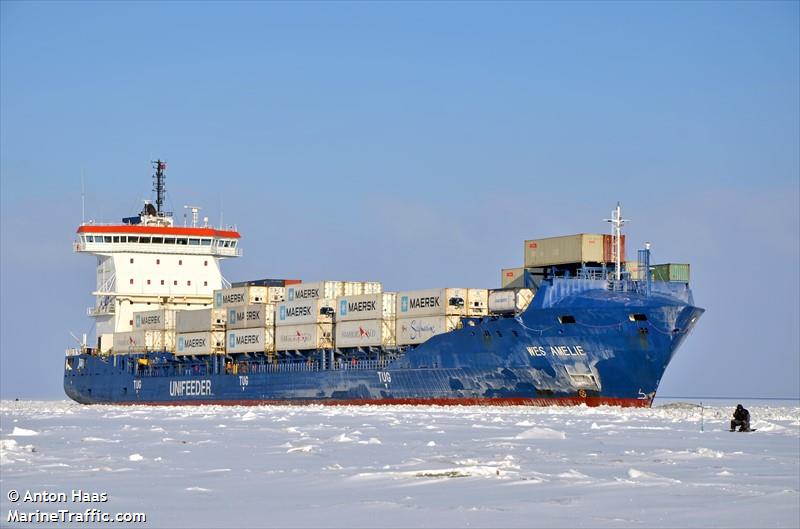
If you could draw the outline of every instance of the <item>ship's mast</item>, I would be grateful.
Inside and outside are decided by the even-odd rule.
[[[156,193],[156,213],[158,217],[162,217],[162,208],[166,191],[165,184],[165,176],[166,162],[159,160],[153,162],[155,170],[155,174],[153,176],[154,185],[153,189]]]
[[[604,219],[608,222],[612,223],[612,246],[614,255],[615,269],[615,278],[618,282],[621,278],[621,230],[624,223],[630,221],[627,219],[623,219],[621,215],[621,207],[618,201],[616,208],[612,212],[612,219]]]

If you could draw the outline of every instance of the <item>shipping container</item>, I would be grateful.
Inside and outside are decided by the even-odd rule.
[[[264,352],[273,352],[275,347],[274,332],[274,328],[270,325],[269,327],[249,328],[230,330],[226,333],[226,354],[239,353]]]
[[[175,333],[172,329],[167,331],[149,330],[147,331],[137,331],[114,333],[113,344],[114,353],[143,352],[153,352],[160,351],[173,352],[175,349]]]
[[[175,330],[175,310],[167,309],[156,309],[158,310],[140,311],[133,313],[134,326],[134,330]]]
[[[613,235],[604,235],[604,248],[603,252],[604,258],[604,262],[609,263],[615,262],[614,252]],[[625,262],[625,235],[621,235],[620,246],[620,262]]]
[[[461,288],[443,288],[401,292],[397,292],[396,310],[397,318],[404,318],[420,316],[456,315],[463,316],[467,315],[467,289]]]
[[[624,263],[624,269],[629,275],[629,279],[634,280],[643,280],[645,279],[643,270],[639,267],[639,263],[636,261],[632,261]]]
[[[203,331],[201,332],[181,333],[177,335],[177,340],[176,355],[204,355],[223,352],[225,345],[225,331]]]
[[[501,269],[501,288],[520,288],[525,287],[524,268],[520,267],[518,268],[511,268]]]
[[[267,296],[266,303],[275,303],[285,301],[285,295],[286,291],[285,287],[281,286],[277,287],[275,286],[267,287]]]
[[[261,279],[257,280],[254,280],[238,282],[231,283],[232,288],[248,286],[275,287],[284,287],[287,281],[283,279]]]
[[[534,296],[534,291],[531,289],[520,288],[518,289],[503,289],[490,291],[488,295],[488,308],[491,313],[518,313],[524,311],[528,307]]]
[[[275,310],[275,305],[271,304],[252,304],[230,307],[226,308],[227,316],[227,329],[263,328],[274,326]]]
[[[98,348],[101,353],[107,353],[113,350],[114,344],[114,333],[102,333],[98,338]]]
[[[343,296],[354,296],[368,294],[382,293],[382,284],[379,282],[356,282],[348,281],[343,283]]]
[[[214,291],[214,308],[219,309],[237,305],[267,303],[267,287],[259,286],[243,286],[239,287],[217,290]]]
[[[395,345],[395,319],[373,319],[371,320],[342,321],[335,323],[335,346],[338,348],[361,347],[391,347]]]
[[[467,290],[467,316],[472,317],[478,317],[488,315],[488,289],[479,289],[471,288]]]
[[[302,299],[293,301],[286,301],[275,305],[275,326],[292,325],[298,325],[316,323],[332,323],[335,310],[335,300],[331,299]]]
[[[276,350],[281,351],[318,349],[329,349],[333,348],[333,325],[330,323],[311,323],[313,324],[295,325],[286,325],[275,328],[275,336]]]
[[[426,317],[421,317],[401,319],[396,320],[396,341],[397,345],[404,345],[419,344],[424,342],[435,335],[444,333],[459,328],[460,322],[460,316],[430,316]]]
[[[575,235],[556,237],[525,241],[524,267],[543,267],[555,265],[591,262],[596,263],[605,263],[604,250],[604,234],[577,234]]]
[[[285,301],[289,302],[297,300],[318,299],[333,299],[344,295],[344,282],[340,281],[320,281],[316,282],[304,282],[286,287],[286,297]]]
[[[179,333],[188,333],[215,330],[220,328],[226,324],[226,309],[201,309],[199,310],[182,310],[176,312],[176,331]]]
[[[349,321],[383,319],[390,319],[394,317],[395,311],[396,293],[392,292],[382,293],[359,295],[340,297],[336,299],[336,321]]]
[[[657,281],[690,282],[690,264],[672,263],[667,263],[665,264],[657,264],[652,267],[652,279]]]

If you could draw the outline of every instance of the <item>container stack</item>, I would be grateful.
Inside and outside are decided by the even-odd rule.
[[[272,288],[278,289],[283,287],[272,287],[248,285],[217,290],[214,291],[214,308],[219,309],[223,309],[232,306],[251,304],[259,304],[269,302],[270,293],[269,289]]]
[[[176,327],[177,345],[175,355],[205,355],[223,352],[224,346],[226,317],[224,309],[212,309],[184,310],[176,312]]]
[[[227,307],[226,311],[227,315],[226,350],[227,354],[236,353],[265,352],[272,353],[275,349],[275,305],[262,303]]]
[[[168,308],[148,311],[133,312],[134,330],[129,332],[114,333],[113,342],[113,352],[118,353],[162,351],[174,352],[176,343],[175,336],[175,311]]]
[[[396,299],[396,292],[384,292],[338,297],[336,301],[335,330],[335,344],[337,348],[370,347],[391,347],[395,345]]]
[[[396,330],[396,345],[408,345],[421,343],[435,335],[451,331],[459,327],[461,317],[467,316],[468,310],[467,303],[468,289],[460,288],[444,288],[413,291],[398,292],[396,300],[396,311],[397,315]]]
[[[320,349],[333,348],[333,319],[335,300],[315,297],[303,298],[275,304],[275,349],[281,351]],[[299,290],[295,290],[292,296],[296,296],[300,292],[301,296],[310,295],[317,295],[326,289],[310,289],[302,286]],[[287,298],[293,290],[290,286],[287,291]]]

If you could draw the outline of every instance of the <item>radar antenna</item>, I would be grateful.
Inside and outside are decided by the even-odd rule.
[[[157,216],[161,217],[163,212],[162,209],[166,190],[165,181],[165,175],[166,163],[161,160],[157,160],[150,163],[154,164],[155,174],[153,175],[154,185],[153,189],[156,193],[156,212]]]
[[[615,271],[615,278],[618,282],[621,278],[621,230],[624,223],[630,221],[627,219],[623,219],[621,215],[621,207],[619,202],[617,202],[617,206],[612,212],[612,219],[603,219],[606,221],[612,223],[612,251],[614,255]]]

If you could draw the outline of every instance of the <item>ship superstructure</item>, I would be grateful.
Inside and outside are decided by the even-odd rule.
[[[154,161],[155,205],[147,202],[140,214],[113,225],[85,223],[79,227],[75,250],[97,256],[97,302],[88,312],[96,321],[97,345],[67,350],[63,385],[68,396],[81,403],[168,404],[259,404],[264,403],[383,404],[568,404],[650,406],[669,362],[704,310],[695,306],[689,283],[689,264],[650,265],[650,244],[626,261],[621,206],[611,213],[612,234],[581,234],[524,241],[523,267],[501,270],[501,289],[434,288],[386,293],[376,281],[313,281],[266,279],[229,284],[220,273],[220,260],[242,255],[236,228],[217,229],[198,221],[198,208],[192,208],[191,224],[176,227],[171,214],[163,211],[165,163]]]
[[[158,159],[154,164],[154,190],[156,194],[156,205],[146,201],[140,215],[125,218],[117,224],[82,223],[78,229],[73,251],[93,255],[97,257],[96,276],[95,305],[87,309],[87,314],[96,320],[97,349],[103,353],[109,352],[113,344],[113,333],[134,331],[136,312],[161,308],[182,310],[211,306],[214,291],[229,285],[222,276],[220,265],[222,259],[241,256],[240,235],[234,228],[220,229],[210,227],[206,219],[198,226],[198,208],[192,208],[191,225],[176,226],[171,212],[163,211],[166,163]]]

